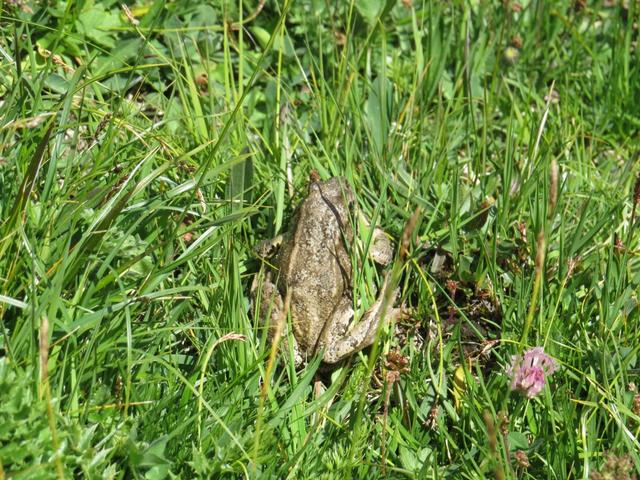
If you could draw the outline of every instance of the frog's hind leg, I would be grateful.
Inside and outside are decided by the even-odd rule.
[[[323,359],[327,363],[336,363],[344,358],[369,346],[374,342],[380,322],[385,318],[389,319],[397,318],[402,310],[389,307],[383,313],[384,294],[388,284],[388,276],[381,289],[377,300],[354,327],[347,331],[346,329],[353,317],[353,312],[350,302],[346,299],[349,304],[349,310],[345,309],[341,310],[342,315],[334,316],[335,321],[334,326],[328,334]],[[394,304],[397,293],[395,291],[390,301],[390,305]],[[350,310],[350,317],[345,316]]]
[[[354,313],[352,303],[348,297],[344,297],[333,310],[331,319],[329,319],[324,331],[318,341],[318,345],[316,345],[315,351],[323,350],[323,361],[326,363],[336,363],[353,351],[349,347],[348,342],[345,342],[348,328],[354,317]]]

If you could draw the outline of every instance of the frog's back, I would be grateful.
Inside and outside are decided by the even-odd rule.
[[[294,322],[294,332],[299,345],[303,351],[310,352],[314,349],[327,321],[331,318],[334,310],[350,286],[351,264],[345,241],[351,241],[352,234],[347,203],[343,196],[352,195],[347,184],[342,180],[334,178],[311,186],[309,196],[301,205],[296,215],[296,221],[290,231],[290,241],[283,253],[283,260],[280,273],[287,289],[291,290],[291,315]]]

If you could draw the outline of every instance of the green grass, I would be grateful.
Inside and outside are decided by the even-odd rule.
[[[148,1],[129,5],[138,24],[129,21],[116,1],[97,2],[3,2],[0,9],[0,479],[39,478],[601,478],[618,463],[618,479],[640,474],[640,305],[640,260],[638,163],[640,76],[637,2],[529,2],[441,1],[291,2],[226,2]],[[268,365],[270,347],[255,315],[249,287],[261,267],[251,248],[285,229],[314,169],[324,178],[344,175],[354,188],[361,209],[399,243],[413,211],[421,209],[405,256],[397,255],[398,287],[409,317],[382,331],[376,345],[327,372],[316,359],[297,372],[284,351],[272,371]],[[561,364],[539,396],[530,399],[510,390],[505,370],[513,354],[540,345]],[[381,273],[367,264],[355,277],[354,299],[364,307],[374,300]],[[393,351],[407,359],[406,369],[395,367]]]

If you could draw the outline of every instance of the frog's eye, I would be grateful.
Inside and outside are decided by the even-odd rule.
[[[356,204],[355,199],[351,197],[351,198],[348,199],[347,204],[349,209],[351,210],[355,208]]]
[[[342,194],[342,198],[344,203],[349,209],[353,209],[356,205],[356,200],[354,196],[351,192],[347,191],[343,191]]]

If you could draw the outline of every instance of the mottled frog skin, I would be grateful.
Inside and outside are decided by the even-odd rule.
[[[351,255],[354,239],[352,224],[356,219],[355,198],[352,189],[344,177],[335,177],[325,181],[311,181],[307,198],[302,202],[292,218],[290,229],[280,238],[263,242],[255,248],[261,257],[275,254],[266,274],[260,289],[254,287],[254,294],[259,297],[261,321],[269,323],[271,336],[279,320],[286,320],[285,313],[289,314],[293,331],[295,362],[300,365],[318,352],[322,352],[322,360],[326,363],[335,363],[373,343],[382,315],[383,296],[387,285],[387,276],[375,302],[358,322],[354,322]],[[389,264],[393,256],[393,247],[384,233],[375,228],[369,254],[374,261],[384,265]],[[288,312],[284,312],[286,295],[290,295]],[[396,315],[396,310],[389,308],[388,316]],[[283,337],[286,346],[287,333],[285,329]]]

